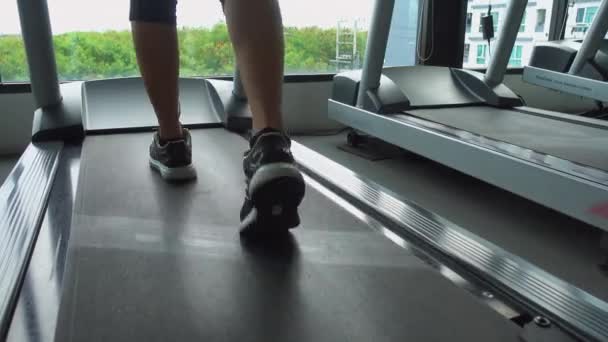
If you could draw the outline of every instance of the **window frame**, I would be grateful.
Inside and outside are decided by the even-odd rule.
[[[527,12],[527,8],[524,12],[521,23],[519,28],[518,33],[524,33],[526,32],[526,28]]]
[[[471,12],[467,12],[466,16],[465,27],[465,33],[471,33],[473,24],[473,13]]]
[[[469,63],[470,59],[470,52],[471,44],[465,42],[464,46],[463,59],[463,63]]]

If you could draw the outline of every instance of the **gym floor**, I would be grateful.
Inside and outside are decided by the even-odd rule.
[[[296,141],[347,167],[358,174],[379,184],[403,197],[522,258],[603,300],[608,300],[608,276],[600,270],[599,266],[604,257],[600,248],[601,231],[571,218],[427,159],[404,153],[384,160],[374,161],[346,152],[337,147],[346,143],[346,133],[331,136],[295,137]]]

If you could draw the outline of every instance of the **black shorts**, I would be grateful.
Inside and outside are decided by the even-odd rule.
[[[176,12],[177,0],[131,0],[130,5],[130,13],[129,17],[130,21],[157,22],[171,24],[176,24]],[[225,0],[220,0],[223,7]]]

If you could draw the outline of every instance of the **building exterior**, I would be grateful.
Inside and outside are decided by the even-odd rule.
[[[582,39],[587,31],[597,12],[601,3],[601,0],[578,0],[570,2],[569,15],[566,22],[565,33],[565,38]]]
[[[504,21],[509,0],[469,0],[466,22],[464,58],[464,68],[485,68],[490,60],[492,46],[496,41]],[[535,42],[548,40],[553,4],[553,0],[535,0],[529,1],[516,42],[513,49],[509,65],[513,67],[523,67],[529,59]],[[494,20],[495,38],[489,43],[483,39],[481,27],[481,17],[487,15],[490,2],[492,7],[492,15]]]
[[[464,56],[463,64],[464,68],[486,68],[491,58],[491,54],[505,19],[507,7],[511,0],[468,0],[466,22]],[[416,60],[416,46],[419,10],[419,4],[423,0],[396,0],[385,60],[385,66],[414,65]],[[530,59],[533,48],[536,42],[548,41],[554,0],[529,0],[519,33],[510,58],[510,67],[524,67]],[[582,39],[593,21],[601,3],[601,0],[569,0],[568,15],[564,24],[565,39]],[[360,67],[360,61],[362,56],[358,56],[353,45],[351,32],[361,30],[366,27],[363,20],[359,19],[347,30],[341,30],[342,24],[338,23],[337,56],[334,62],[338,64],[339,69],[351,69]],[[491,11],[494,21],[495,38],[488,43],[483,37],[481,26],[481,18],[487,15],[490,3],[492,7]],[[338,32],[346,32],[343,38]]]
[[[465,41],[464,68],[481,68],[486,67],[491,56],[491,48],[497,37],[503,23],[506,10],[509,0],[469,0],[468,5]],[[510,66],[515,67],[525,66],[529,60],[535,43],[548,40],[552,14],[553,0],[529,0],[525,16],[518,37],[511,55]],[[565,25],[565,39],[582,39],[587,31],[599,7],[601,0],[570,0],[568,15]],[[491,41],[489,47],[487,41],[483,41],[480,25],[481,17],[487,15],[488,7],[491,2],[495,29],[495,39]]]

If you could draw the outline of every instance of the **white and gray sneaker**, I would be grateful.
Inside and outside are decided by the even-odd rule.
[[[190,133],[187,129],[183,129],[183,139],[175,140],[165,142],[161,142],[158,131],[154,134],[153,141],[150,146],[150,155],[149,162],[151,167],[155,170],[159,172],[162,178],[168,181],[183,181],[195,179],[197,175],[196,171],[192,164],[192,146]]]

